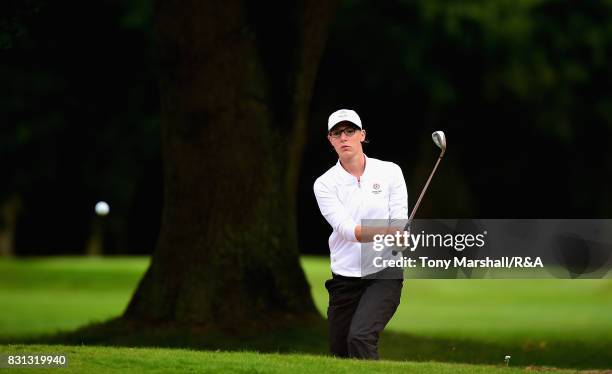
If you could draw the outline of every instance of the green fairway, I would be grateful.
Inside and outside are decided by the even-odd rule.
[[[251,352],[218,352],[171,349],[92,347],[30,345],[0,346],[0,353],[10,354],[17,352],[24,354],[27,352],[65,354],[68,361],[68,368],[54,369],[61,373],[80,373],[85,372],[108,373],[120,371],[126,373],[162,373],[173,372],[224,373],[390,373],[488,373],[494,372],[505,373],[524,373],[523,369],[478,365],[451,364],[428,362],[423,363],[382,361],[376,362],[337,359],[321,356],[286,354],[263,354]],[[30,368],[11,369],[11,373],[29,373],[31,369]],[[554,370],[555,373],[570,373],[570,371]]]
[[[612,280],[498,280],[482,279],[478,280],[405,280],[401,305],[381,340],[381,357],[390,359],[426,361],[430,360],[501,364],[506,353],[512,355],[511,364],[590,368],[611,368],[612,362]],[[73,329],[92,322],[101,321],[120,315],[125,308],[140,278],[148,265],[148,257],[80,258],[63,257],[20,260],[0,259],[0,341],[12,342],[39,334]],[[316,304],[324,316],[327,303],[327,293],[323,285],[329,274],[328,258],[305,256],[302,260]],[[264,345],[266,351],[285,346],[304,352],[325,353],[325,341],[314,341],[324,334],[324,329],[317,334],[273,336]],[[241,347],[227,343],[226,348]]]
[[[612,280],[526,279],[411,279],[404,282],[401,305],[388,327],[392,330],[431,337],[464,338],[483,341],[502,342],[514,341],[529,342],[533,344],[547,344],[547,340],[612,341]],[[329,298],[322,282],[330,276],[328,258],[305,257],[302,262],[311,285],[314,298],[323,315]]]
[[[123,257],[113,258],[62,257],[21,260],[0,259],[0,336],[22,336],[75,328],[90,322],[99,321],[118,315],[123,311],[138,281],[143,274],[149,262],[148,258],[127,258]]]
[[[612,280],[522,280],[405,280],[402,303],[389,326],[391,330],[433,337],[462,338],[496,341],[529,340],[537,344],[553,339],[612,341]],[[82,258],[78,257],[28,260],[0,260],[0,336],[13,335],[25,335],[74,328],[93,321],[100,321],[120,314],[125,307],[138,281],[148,266],[148,258]],[[304,257],[302,261],[317,306],[324,316],[328,296],[323,284],[330,274],[327,257]]]

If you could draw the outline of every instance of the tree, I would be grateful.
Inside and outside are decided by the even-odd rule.
[[[265,326],[318,315],[298,259],[295,212],[298,174],[305,137],[306,120],[317,67],[335,6],[334,2],[309,0],[277,3],[272,11],[255,1],[230,1],[224,2],[175,0],[156,2],[154,18],[158,46],[161,101],[162,151],[164,163],[164,204],[159,239],[149,267],[123,316],[126,320],[157,321],[203,325],[223,329]]]

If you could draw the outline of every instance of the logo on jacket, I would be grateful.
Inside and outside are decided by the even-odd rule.
[[[373,183],[372,188],[372,193],[374,194],[378,194],[382,192],[382,189],[379,183]]]

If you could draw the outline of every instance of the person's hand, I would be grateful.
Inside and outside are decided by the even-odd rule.
[[[404,227],[403,230],[402,237],[404,232],[407,232],[407,237],[410,237],[411,227],[411,221],[408,221]],[[392,253],[393,256],[397,255],[397,254],[402,252],[408,248],[407,246],[405,247],[400,247],[393,250]]]

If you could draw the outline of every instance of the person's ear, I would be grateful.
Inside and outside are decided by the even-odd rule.
[[[362,137],[361,142],[364,142],[366,137],[366,130],[361,130]]]

